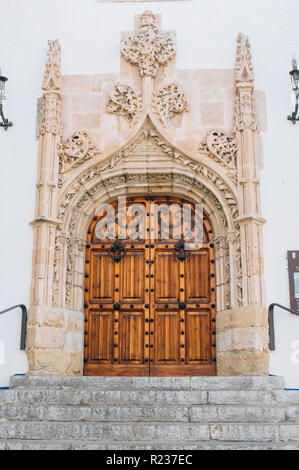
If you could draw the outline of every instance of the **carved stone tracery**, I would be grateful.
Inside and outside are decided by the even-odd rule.
[[[78,131],[71,136],[66,142],[60,145],[58,153],[59,157],[59,169],[61,177],[72,170],[76,168],[80,165],[89,160],[100,154],[100,150],[92,142],[89,137],[87,133],[82,131]]]
[[[115,114],[124,118],[133,126],[138,118],[138,115],[141,109],[141,96],[134,91],[133,88],[128,85],[119,83],[121,84],[115,84],[109,94],[110,99],[106,107],[106,111],[111,114]]]
[[[154,94],[153,101],[153,107],[154,111],[158,116],[165,127],[171,119],[177,114],[187,112],[190,110],[189,106],[187,102],[183,91],[179,85],[175,83],[171,83],[162,87]]]
[[[235,137],[227,136],[223,131],[215,129],[209,132],[206,137],[204,141],[200,144],[199,151],[207,154],[217,162],[224,166],[231,168],[237,168],[237,160],[236,160],[238,148],[238,142]]]
[[[139,29],[122,41],[121,46],[121,51],[123,55],[130,63],[138,65],[141,77],[150,76],[155,78],[159,70],[159,66],[167,63],[175,57],[176,51],[176,46],[170,34],[171,33],[159,31],[155,15],[151,11],[147,11],[141,16]]]

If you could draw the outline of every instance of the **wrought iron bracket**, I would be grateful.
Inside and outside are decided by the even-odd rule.
[[[1,123],[0,121],[0,127],[3,127],[7,132],[8,128],[13,126],[13,123],[9,121],[9,120],[4,117],[3,108],[2,104],[0,104],[0,115],[1,117],[3,122]]]

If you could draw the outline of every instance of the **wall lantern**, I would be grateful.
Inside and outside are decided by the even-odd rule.
[[[5,127],[3,128],[7,131],[9,127],[14,126],[12,125],[14,124],[4,117],[3,108],[3,102],[4,102],[6,98],[5,93],[5,87],[6,83],[8,80],[8,78],[4,76],[2,76],[1,72],[1,68],[0,70],[0,118],[1,116],[3,122],[0,122],[0,127]]]
[[[294,58],[292,62],[293,68],[290,72],[292,85],[292,90],[294,94],[295,100],[295,109],[291,116],[288,116],[288,120],[292,121],[294,125],[298,121],[299,121],[298,111],[299,107],[299,72],[296,59]]]

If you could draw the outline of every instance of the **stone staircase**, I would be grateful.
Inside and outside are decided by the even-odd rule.
[[[0,390],[0,450],[174,450],[299,449],[299,391],[285,391],[283,379],[276,377],[205,377],[163,378],[92,377],[11,377],[10,390]]]

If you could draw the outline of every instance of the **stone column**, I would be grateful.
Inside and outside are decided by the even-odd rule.
[[[258,127],[255,107],[254,92],[254,74],[248,38],[241,34],[238,38],[235,76],[236,98],[236,115],[235,130],[239,143],[238,160],[239,186],[240,191],[239,206],[239,217],[236,222],[240,228],[240,236],[242,275],[242,303],[239,308],[219,314],[217,322],[218,334],[218,363],[219,373],[225,375],[267,375],[269,358],[268,345],[267,312],[264,306],[263,287],[263,236],[262,229],[265,222],[261,215],[258,144]]]
[[[66,332],[69,323],[67,313],[61,308],[53,308],[53,286],[56,233],[59,223],[57,219],[57,199],[59,168],[58,150],[61,136],[61,89],[62,85],[61,72],[61,49],[58,40],[49,42],[48,60],[46,67],[43,84],[43,102],[42,117],[38,134],[39,145],[35,219],[32,223],[34,233],[33,266],[31,293],[31,306],[29,311],[28,328],[27,353],[29,362],[29,375],[64,375],[68,369],[76,373],[82,372],[77,356],[74,361],[71,355],[71,350],[66,343]]]

